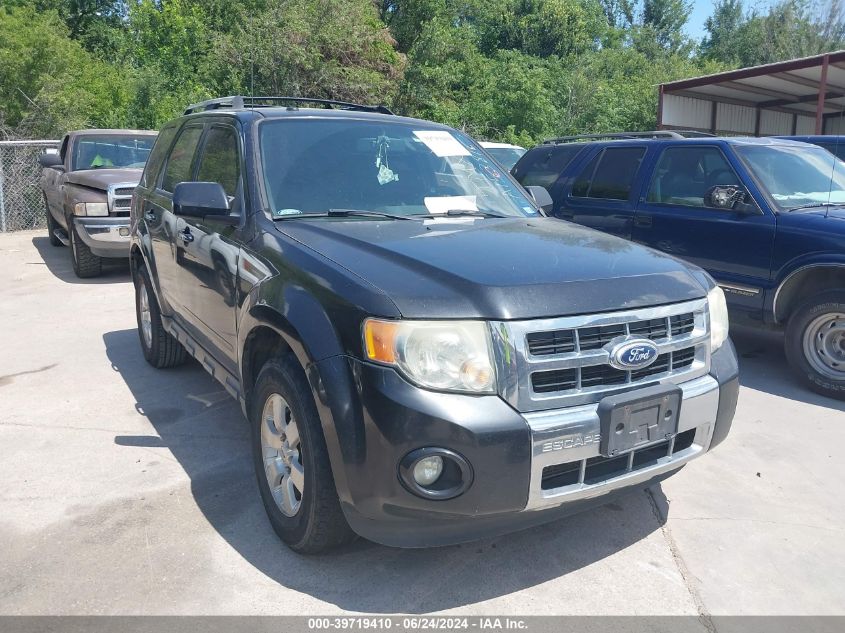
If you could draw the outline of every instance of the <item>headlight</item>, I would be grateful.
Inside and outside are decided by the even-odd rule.
[[[79,202],[74,205],[74,215],[81,216],[108,216],[108,204],[105,202]]]
[[[436,390],[478,393],[494,393],[495,377],[488,326],[481,321],[388,321],[368,318],[364,324],[364,344],[366,357],[370,360],[396,367],[411,381],[420,386]]]
[[[716,286],[709,291],[707,296],[710,321],[711,335],[711,350],[715,351],[723,344],[728,337],[729,329],[729,325],[728,312],[724,293],[720,287]]]

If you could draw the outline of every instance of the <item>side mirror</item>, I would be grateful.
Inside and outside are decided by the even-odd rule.
[[[548,191],[544,187],[532,185],[526,187],[526,190],[529,194],[537,206],[539,206],[545,213],[551,213],[553,206],[553,201]]]
[[[717,209],[726,210],[733,210],[742,213],[757,213],[757,207],[749,193],[742,186],[732,185],[717,185],[708,189],[705,194],[704,199],[705,206]]]
[[[45,168],[53,168],[63,166],[63,161],[58,153],[44,153],[38,156],[38,160],[41,166]]]
[[[178,216],[203,217],[210,215],[226,215],[230,211],[228,198],[221,184],[213,182],[184,182],[176,185],[173,194],[172,206],[174,214]]]

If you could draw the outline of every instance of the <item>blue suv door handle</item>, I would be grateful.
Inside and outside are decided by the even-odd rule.
[[[653,224],[653,219],[651,215],[647,215],[637,214],[634,219],[634,225],[638,227],[646,227],[650,228]]]

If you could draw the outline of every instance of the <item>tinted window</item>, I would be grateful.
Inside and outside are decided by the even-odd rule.
[[[649,202],[698,207],[705,207],[705,193],[712,187],[718,185],[737,185],[741,182],[719,148],[711,146],[687,146],[685,147],[671,147],[664,150],[659,159],[652,178],[647,198]]]
[[[86,135],[77,137],[73,146],[72,170],[79,170],[109,168],[143,168],[157,137],[153,135],[136,136],[128,135],[124,136],[114,135]]]
[[[595,157],[590,162],[578,177],[572,191],[571,196],[604,199],[625,200],[629,198],[633,182],[646,149],[639,147],[619,147],[617,148],[608,148]]]
[[[517,164],[513,170],[514,175],[523,186],[542,186],[548,189],[552,187],[577,154],[583,149],[584,145],[568,144],[556,146],[540,146],[529,151]]]
[[[236,132],[232,127],[213,127],[208,134],[199,161],[199,167],[196,180],[201,181],[216,182],[222,185],[228,196],[234,197],[237,191],[240,173],[239,162],[239,153]]]
[[[260,124],[262,170],[272,214],[277,217],[291,217],[307,212],[325,213],[329,209],[355,209],[405,215],[441,215],[451,211],[479,211],[493,214],[523,217],[536,215],[537,211],[522,191],[486,153],[465,135],[455,130],[427,126],[420,121],[409,125],[397,120],[363,121],[308,119],[266,120]]]
[[[141,186],[146,186],[150,185],[156,181],[162,164],[172,141],[178,128],[176,124],[172,124],[165,127],[161,130],[147,162],[140,182]]]
[[[826,149],[842,160],[845,160],[845,142],[841,143],[831,144],[820,144],[820,146]]]
[[[191,180],[191,171],[195,151],[202,131],[202,127],[190,127],[183,130],[173,147],[168,158],[161,187],[164,191],[172,192],[176,184]]]

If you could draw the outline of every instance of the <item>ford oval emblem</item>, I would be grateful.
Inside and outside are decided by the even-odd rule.
[[[633,370],[645,368],[650,365],[657,359],[659,351],[656,345],[648,339],[639,339],[631,340],[629,339],[614,346],[610,351],[610,363],[614,368],[622,370]]]

